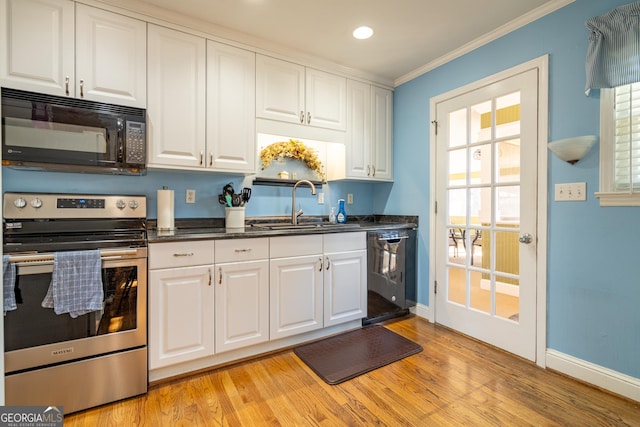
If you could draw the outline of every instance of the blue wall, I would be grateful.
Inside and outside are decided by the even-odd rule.
[[[593,194],[599,186],[599,147],[595,146],[584,160],[573,167],[550,155],[548,173],[548,266],[547,289],[548,294],[547,347],[640,379],[640,308],[640,281],[638,277],[639,254],[637,247],[640,240],[639,207],[602,208]],[[387,197],[374,200],[374,207],[386,212],[400,205],[404,212],[420,212],[419,302],[428,305],[429,225],[429,106],[430,98],[543,55],[549,54],[549,141],[567,137],[599,133],[599,92],[594,90],[589,98],[584,95],[585,76],[584,65],[589,33],[583,22],[630,1],[626,0],[577,1],[493,42],[398,87],[394,95],[395,135],[395,183]],[[553,201],[553,186],[563,182],[587,182],[587,202],[570,203]]]
[[[206,172],[183,172],[153,169],[148,171],[147,176],[120,176],[31,171],[19,170],[3,167],[2,176],[3,191],[72,193],[103,194],[142,194],[148,197],[148,218],[157,218],[157,200],[156,191],[166,185],[175,192],[175,218],[224,218],[224,206],[218,203],[218,196],[226,183],[231,182],[237,193],[244,186],[252,188],[252,198],[246,206],[246,216],[278,216],[291,214],[291,187],[252,186],[253,176],[247,177]],[[353,193],[354,203],[346,206],[347,214],[369,214],[373,212],[372,184],[355,182],[333,182],[316,189],[324,193],[325,201],[324,205],[319,205],[315,196],[312,196],[308,187],[304,186],[298,188],[296,194],[297,203],[303,208],[305,215],[329,215],[331,205],[337,208],[339,198],[347,199],[347,193]],[[196,189],[196,204],[185,204],[185,189]]]

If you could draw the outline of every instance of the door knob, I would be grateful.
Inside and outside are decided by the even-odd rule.
[[[533,240],[533,239],[532,235],[528,233],[525,233],[519,236],[519,242],[521,243],[530,244]]]

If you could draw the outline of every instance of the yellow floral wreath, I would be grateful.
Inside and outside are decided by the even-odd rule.
[[[317,157],[314,151],[306,146],[298,140],[290,139],[289,141],[277,142],[270,145],[261,150],[260,155],[262,163],[262,171],[269,167],[273,160],[281,158],[289,158],[303,161],[309,169],[313,170],[321,177],[323,176],[322,169],[322,164]]]

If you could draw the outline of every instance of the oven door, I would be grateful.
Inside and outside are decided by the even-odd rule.
[[[51,281],[53,266],[53,254],[37,255],[11,255],[10,262],[16,263],[16,291],[17,309],[6,313],[4,321],[5,351],[5,370],[7,374],[38,367],[139,347],[146,345],[147,327],[147,271],[146,248],[112,249],[102,251],[102,275],[104,294],[103,309],[73,318],[68,314],[56,315],[53,309],[43,308],[41,304]]]

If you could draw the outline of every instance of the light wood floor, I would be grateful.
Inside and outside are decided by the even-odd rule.
[[[335,386],[328,385],[321,380],[289,350],[280,353],[152,387],[146,395],[70,415],[65,418],[65,427],[82,426],[352,426],[376,425],[397,426],[640,426],[640,403],[620,398],[549,371],[416,317],[411,317],[385,324],[388,328],[424,346],[423,352]]]

